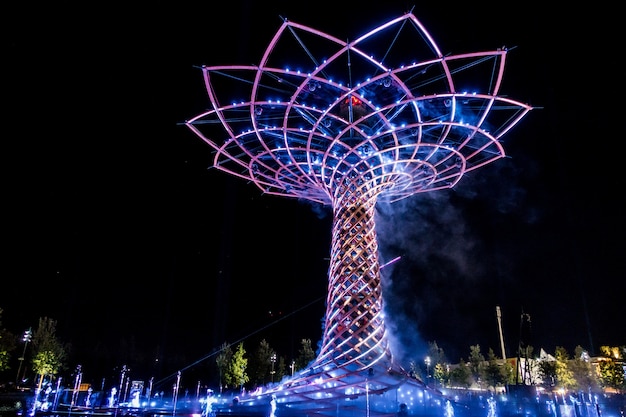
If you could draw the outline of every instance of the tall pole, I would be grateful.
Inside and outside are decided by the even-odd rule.
[[[500,341],[502,354],[502,359],[506,361],[506,357],[505,348],[503,334],[502,330],[501,317],[501,311],[499,306],[496,306],[496,312],[498,324]]]
[[[275,368],[275,363],[277,359],[276,353],[272,353],[271,358],[270,356],[271,366],[271,372],[270,370],[271,377],[271,381],[273,384],[274,380]]]
[[[82,366],[78,365],[76,369],[76,374],[75,378],[73,391],[72,394],[70,407],[72,407],[77,404],[78,395],[79,395],[80,386],[82,382]]]
[[[181,375],[181,371],[177,371],[177,378],[173,388],[173,414],[177,413],[176,412],[177,403],[178,397],[178,393],[180,386]]]
[[[152,391],[154,379],[154,377],[151,377],[149,381],[148,390],[147,388],[146,396],[148,400],[149,402],[150,400],[152,395]]]
[[[124,386],[124,382],[126,375],[127,370],[127,366],[125,365],[122,366],[122,367],[120,380],[118,398],[118,405],[122,402],[121,399],[122,394]]]
[[[25,357],[25,353],[27,348],[28,343],[32,340],[32,331],[30,327],[29,329],[25,331],[24,335],[22,340],[24,341],[24,346],[22,355],[18,358],[19,362],[18,371],[17,370],[16,381],[16,385],[19,384],[19,377]]]

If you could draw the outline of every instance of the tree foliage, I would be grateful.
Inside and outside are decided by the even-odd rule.
[[[479,344],[470,346],[469,367],[471,375],[475,382],[480,386],[484,378],[485,357],[481,352],[481,348]]]
[[[616,347],[602,346],[600,350],[603,357],[599,364],[598,370],[601,387],[613,389],[619,392],[626,392],[626,379],[624,370],[626,365],[624,359],[624,354],[621,352],[626,352],[626,347],[620,348]]]
[[[429,342],[427,356],[431,359],[431,363],[434,367],[438,364],[443,365],[447,363],[447,359],[445,353],[443,349],[439,347],[436,341],[431,341],[433,342]]]
[[[275,373],[273,377],[273,381],[276,382],[280,381],[287,373],[287,371],[288,367],[286,362],[285,357],[281,356],[279,358],[278,356],[278,361],[275,368]]]
[[[492,348],[488,348],[487,363],[484,369],[483,373],[486,383],[491,387],[500,387],[505,386],[508,382],[511,374],[510,365],[496,356]]]
[[[2,315],[3,311],[0,307],[0,372],[10,369],[9,363],[11,358],[11,354],[14,350],[16,346],[16,337],[11,333],[6,330],[2,325]]]
[[[295,370],[298,371],[306,368],[315,358],[315,353],[312,347],[311,339],[301,339],[301,346],[298,352],[298,355],[295,361]]]
[[[455,387],[468,388],[471,386],[471,371],[466,361],[462,358],[461,358],[458,365],[452,368],[449,374],[449,378],[451,386]]]
[[[598,389],[598,381],[593,370],[588,353],[579,345],[575,349],[574,358],[569,362],[569,367],[572,372],[572,376],[576,382],[575,383],[575,388],[589,392],[590,390],[594,391]]]
[[[226,384],[226,377],[231,359],[233,354],[232,350],[230,346],[226,341],[222,345],[216,358],[216,364],[219,374],[219,379],[220,393]]]
[[[246,371],[248,360],[246,357],[246,351],[242,341],[237,345],[237,349],[233,353],[231,359],[228,364],[227,371],[225,377],[226,386],[232,388],[239,387],[237,388],[242,389],[245,383],[249,382],[249,377]]]
[[[572,389],[576,388],[576,381],[573,373],[569,366],[570,357],[565,348],[561,346],[557,346],[555,350],[555,357],[556,361],[555,365],[556,381],[558,388]]]
[[[556,361],[542,360],[538,365],[538,372],[539,376],[543,382],[542,385],[546,388],[550,388],[555,386],[557,382],[557,374]]]
[[[32,359],[32,368],[39,376],[38,388],[40,388],[43,381],[46,376],[53,376],[57,374],[66,367],[65,361],[67,356],[67,350],[58,339],[56,335],[56,327],[57,321],[50,318],[44,317],[39,319],[38,327],[34,330],[32,343],[34,355]]]
[[[276,357],[276,353],[265,339],[262,339],[254,353],[253,359],[250,363],[250,382],[258,386],[267,384],[272,379],[276,372],[277,368]]]

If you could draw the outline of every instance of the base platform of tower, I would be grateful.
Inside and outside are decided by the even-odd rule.
[[[312,378],[309,385],[287,386],[282,389],[274,389],[257,395],[253,394],[238,397],[231,403],[218,406],[214,411],[217,416],[282,417],[327,416],[381,416],[408,416],[413,415],[446,417],[445,408],[452,408],[452,402],[440,392],[425,385],[417,379],[407,379],[399,375],[377,375],[366,370],[363,375],[354,377],[362,380],[357,384],[343,384],[351,377],[344,377],[341,381],[323,382],[321,378],[317,384]]]

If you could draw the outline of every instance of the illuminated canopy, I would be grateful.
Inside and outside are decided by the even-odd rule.
[[[383,188],[382,197],[392,202],[416,193],[454,186],[465,173],[505,156],[500,140],[532,107],[499,95],[507,53],[506,49],[444,56],[422,25],[413,14],[405,14],[349,42],[300,24],[285,20],[273,38],[258,65],[202,66],[212,108],[188,121],[187,125],[217,152],[213,164],[216,168],[253,182],[265,193],[331,203],[336,189],[348,172],[355,173]]]

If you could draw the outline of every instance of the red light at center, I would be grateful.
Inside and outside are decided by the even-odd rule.
[[[363,103],[360,99],[354,96],[350,96],[350,97],[346,99],[344,103],[346,104],[350,104],[354,106],[357,105],[362,105]]]

